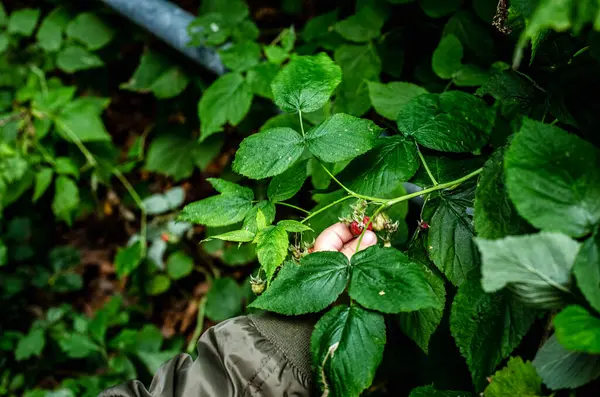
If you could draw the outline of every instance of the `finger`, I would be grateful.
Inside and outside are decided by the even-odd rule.
[[[348,241],[352,240],[353,236],[352,234],[346,225],[342,223],[336,223],[323,231],[317,238],[314,245],[314,252],[323,251],[340,251]]]
[[[376,244],[377,242],[377,237],[375,233],[371,231],[367,230],[364,235],[360,246],[360,250],[363,250],[367,248]],[[359,239],[359,237],[357,237],[347,243],[342,247],[341,252],[349,258],[350,258],[357,252],[357,248]]]

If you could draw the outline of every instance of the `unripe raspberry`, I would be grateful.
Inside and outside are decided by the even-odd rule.
[[[378,232],[384,231],[391,222],[390,218],[385,214],[386,213],[381,212],[374,218],[372,223],[373,227],[373,231],[374,230]]]

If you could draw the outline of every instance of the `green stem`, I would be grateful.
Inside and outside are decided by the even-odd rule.
[[[347,195],[342,198],[335,201],[325,206],[314,212],[313,212],[301,221],[301,223],[304,223],[313,217],[326,210],[340,203],[349,199],[353,198],[353,196],[351,195]]]
[[[359,194],[351,190],[344,185],[326,168],[324,164],[321,163],[321,165],[328,175],[341,187],[349,194],[354,197],[363,199],[363,200],[375,202],[380,203],[384,203],[388,201],[388,199],[385,199],[369,196]]]
[[[437,186],[438,184],[437,180],[436,180],[431,171],[424,157],[419,149],[418,144],[415,143],[419,157],[428,175],[434,186]]]
[[[193,334],[191,339],[186,349],[189,354],[193,353],[197,343],[197,341],[200,337],[202,333],[204,325],[205,314],[205,310],[207,301],[207,297],[205,296],[200,300],[199,304],[196,327]]]
[[[304,209],[294,205],[288,203],[282,202],[276,202],[273,204],[280,205],[295,209],[299,211],[303,212],[307,214],[311,214],[309,213],[311,212]]]
[[[299,120],[301,128],[302,135],[304,138],[305,134],[304,128],[303,126],[302,111],[300,110],[298,110],[299,118]]]
[[[444,92],[448,91],[452,86],[454,82],[453,80],[450,80],[448,84],[446,86],[443,91]]]
[[[364,226],[363,230],[360,235],[358,241],[356,252],[357,254],[360,250],[360,247],[364,236],[366,232],[368,229],[369,225],[371,225],[373,221],[386,206],[385,204],[382,204],[373,214],[370,218],[368,223]]]

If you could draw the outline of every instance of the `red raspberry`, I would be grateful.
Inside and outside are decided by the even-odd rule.
[[[170,240],[170,238],[168,234],[166,233],[162,233],[160,237],[164,242],[169,242]]]
[[[366,225],[368,224],[369,226],[368,226],[367,230],[373,231],[373,224],[371,223],[369,224],[370,218],[371,217],[365,216],[363,219],[363,224]]]
[[[430,227],[428,223],[424,221],[418,221],[418,225],[421,230],[426,230]]]
[[[359,223],[355,221],[352,221],[351,225],[350,223],[350,230],[353,235],[353,236],[357,236],[361,234],[363,229],[363,226],[358,224]]]

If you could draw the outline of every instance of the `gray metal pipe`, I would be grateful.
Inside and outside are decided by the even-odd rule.
[[[187,45],[190,39],[186,28],[194,18],[193,15],[166,0],[100,0],[116,11],[152,33],[175,49],[199,64],[218,75],[224,74],[225,69],[215,49],[204,47],[191,47]]]

